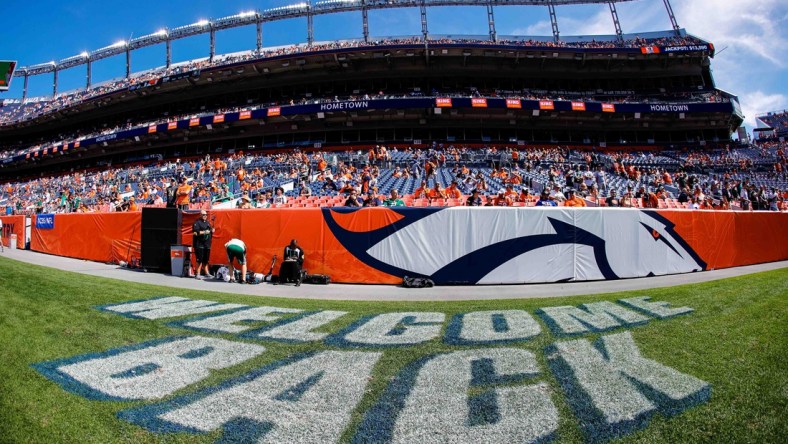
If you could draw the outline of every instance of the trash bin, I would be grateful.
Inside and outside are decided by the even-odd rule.
[[[187,245],[171,245],[171,273],[173,276],[186,277],[190,277],[191,253],[191,247]]]
[[[17,249],[17,234],[11,234],[9,238],[9,248],[12,249]]]

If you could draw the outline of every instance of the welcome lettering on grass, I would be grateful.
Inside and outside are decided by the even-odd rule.
[[[543,328],[533,315],[523,310],[498,310],[461,313],[449,319],[441,312],[390,312],[349,320],[349,326],[333,333],[320,332],[321,328],[350,314],[340,311],[309,311],[265,306],[257,307],[175,297],[164,297],[97,307],[104,311],[136,319],[180,319],[166,325],[209,334],[234,334],[244,342],[200,336],[171,337],[97,353],[35,364],[34,368],[69,391],[93,400],[147,400],[155,403],[122,411],[117,416],[155,433],[207,433],[221,429],[225,439],[266,442],[336,442],[344,434],[386,347],[414,347],[442,337],[444,344],[466,348],[424,356],[405,366],[366,412],[353,437],[353,442],[539,442],[556,437],[560,415],[552,400],[553,390],[545,380],[546,370],[552,372],[579,421],[588,441],[601,442],[642,428],[656,411],[670,416],[710,398],[710,384],[642,356],[629,331],[603,335],[594,343],[574,336],[639,325],[692,312],[690,307],[675,308],[640,297],[570,306],[543,307],[534,312],[560,340],[545,348],[548,369],[542,369],[534,352],[511,346],[540,336]],[[230,367],[266,354],[264,342],[293,343],[321,342],[326,350],[292,355],[206,389],[165,399],[173,393],[205,379],[211,371]]]

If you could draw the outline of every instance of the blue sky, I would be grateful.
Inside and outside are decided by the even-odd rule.
[[[17,0],[5,3],[0,23],[6,37],[0,47],[0,59],[18,60],[21,66],[59,60],[168,27],[172,28],[206,19],[222,17],[253,9],[264,9],[298,2],[294,0],[251,1],[183,0],[116,2],[35,0],[23,2]],[[678,24],[689,32],[714,43],[719,55],[711,62],[717,86],[740,97],[748,126],[752,127],[758,114],[788,107],[788,0],[672,0]],[[438,7],[427,9],[430,34],[487,34],[486,12],[483,7]],[[556,7],[561,35],[614,34],[613,26],[607,4],[597,5]],[[547,7],[499,7],[494,10],[498,35],[551,35],[551,30]],[[670,29],[670,23],[661,0],[637,0],[618,4],[618,11],[623,32],[632,33]],[[418,8],[371,11],[369,15],[371,36],[418,35],[422,31]],[[314,17],[316,41],[361,37],[361,12]],[[264,25],[264,47],[306,41],[306,19],[296,19]],[[255,48],[255,27],[249,26],[218,32],[217,37],[217,54]],[[203,35],[173,42],[173,61],[181,61],[207,56],[209,36]],[[165,46],[161,44],[132,52],[133,72],[164,65]],[[93,83],[123,76],[125,72],[125,56],[118,56],[93,63]],[[80,66],[59,73],[59,92],[85,86],[85,66]],[[52,75],[31,76],[28,96],[51,95]],[[0,93],[0,98],[21,98],[23,81],[17,77],[8,93]]]

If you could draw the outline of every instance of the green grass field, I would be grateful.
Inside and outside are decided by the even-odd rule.
[[[649,296],[655,301],[668,301],[672,307],[689,306],[695,312],[665,320],[653,319],[645,325],[618,328],[609,332],[584,334],[578,338],[593,340],[604,334],[630,331],[643,356],[711,384],[711,399],[671,417],[654,416],[645,427],[621,438],[621,442],[665,443],[694,442],[760,443],[785,442],[788,428],[788,269],[699,284],[647,291],[563,298],[470,302],[359,302],[292,300],[182,290],[91,277],[23,264],[0,257],[0,442],[16,443],[213,442],[223,437],[220,429],[206,434],[157,434],[116,417],[119,412],[159,401],[95,401],[70,393],[40,374],[30,365],[90,353],[95,353],[168,336],[206,336],[243,342],[235,335],[197,332],[165,325],[174,319],[152,320],[132,319],[98,310],[96,306],[163,296],[180,296],[195,299],[313,310],[339,310],[351,312],[320,330],[335,333],[364,316],[390,312],[443,312],[449,320],[454,314],[485,310],[520,309],[534,314],[538,308]],[[440,337],[418,345],[384,349],[360,402],[355,407],[340,440],[350,442],[366,414],[404,367],[426,355],[480,347],[448,345]],[[547,362],[545,347],[567,339],[557,337],[539,316],[535,316],[543,331],[534,339],[505,345],[533,351],[542,370],[539,380],[548,384],[560,417],[555,442],[583,442],[587,437]],[[292,344],[269,341],[264,343],[267,353],[227,369],[213,371],[209,377],[177,392],[164,400],[210,387],[296,353],[335,349],[324,342]]]

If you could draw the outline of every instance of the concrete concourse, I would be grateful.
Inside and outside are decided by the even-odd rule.
[[[366,301],[443,301],[545,298],[641,290],[705,282],[788,267],[788,261],[784,261],[701,272],[694,273],[621,280],[565,283],[513,285],[458,286],[411,289],[399,286],[343,284],[293,286],[264,283],[256,285],[231,284],[216,280],[203,280],[176,277],[169,275],[122,268],[116,265],[55,256],[31,251],[6,248],[0,257],[37,265],[88,275],[161,286],[246,295],[304,299]]]

